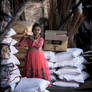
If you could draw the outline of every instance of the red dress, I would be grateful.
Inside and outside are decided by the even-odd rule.
[[[37,39],[39,40],[33,41],[29,39],[25,39],[19,42],[21,43],[18,43],[22,46],[27,46],[28,44],[29,49],[27,53],[27,55],[24,68],[25,70],[25,77],[32,78],[40,78],[45,79],[50,81],[50,75],[49,70],[46,59],[44,55],[44,52],[41,50],[44,42],[44,40],[41,36],[41,38]],[[39,50],[31,50],[32,47],[39,48]]]

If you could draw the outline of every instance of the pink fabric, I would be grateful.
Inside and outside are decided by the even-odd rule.
[[[26,77],[39,78],[45,79],[50,81],[50,75],[49,70],[46,59],[42,50],[30,50],[29,48],[27,55],[24,68],[25,70],[25,75]],[[32,40],[26,39],[22,40],[19,44],[22,46],[28,46],[30,48],[34,47],[39,48],[41,49],[43,45],[44,41],[44,39],[42,38],[39,39],[33,42]]]

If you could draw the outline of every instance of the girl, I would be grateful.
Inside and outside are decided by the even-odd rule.
[[[21,41],[18,43],[22,46],[28,46],[29,49],[28,50],[26,59],[24,68],[25,70],[25,75],[26,77],[35,78],[40,78],[45,79],[50,81],[50,77],[49,70],[46,59],[45,58],[44,54],[42,50],[43,42],[44,44],[44,39],[40,36],[41,32],[41,30],[42,30],[40,25],[37,23],[36,22],[33,26],[32,30],[33,34],[34,35],[28,35],[23,37]]]

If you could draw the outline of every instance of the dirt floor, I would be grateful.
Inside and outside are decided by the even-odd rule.
[[[84,84],[81,84],[79,88],[69,88],[65,87],[64,89],[64,87],[54,86],[53,85],[49,88],[46,88],[51,92],[92,92],[92,79],[87,79]]]
[[[55,86],[50,86],[52,87],[47,89],[51,92],[92,92],[92,89],[85,89],[73,88],[66,88]]]

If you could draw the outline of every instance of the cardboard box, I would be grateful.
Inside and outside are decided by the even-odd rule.
[[[46,30],[45,35],[60,35],[67,34],[67,31],[63,31],[61,30],[57,31],[59,30]]]
[[[45,36],[44,49],[45,50],[58,51],[66,51],[68,42],[68,38],[66,34],[68,32],[64,31],[46,31]]]

